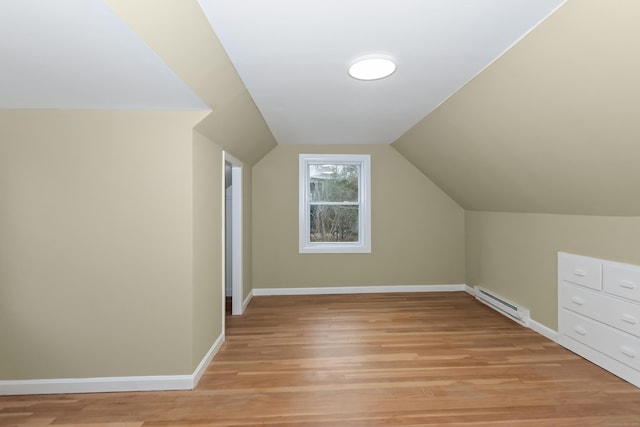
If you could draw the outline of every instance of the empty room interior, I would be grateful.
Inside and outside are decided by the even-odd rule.
[[[633,0],[424,0],[307,2],[290,0],[0,0],[0,425],[232,425],[347,426],[404,425],[640,426],[640,162],[640,2]],[[386,74],[358,74],[360,64],[382,65]]]

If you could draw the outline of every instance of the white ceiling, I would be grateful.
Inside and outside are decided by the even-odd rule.
[[[0,108],[42,109],[209,109],[101,0],[0,0]]]
[[[284,144],[332,144],[391,143],[476,75],[557,8],[564,0],[334,0],[312,1],[288,0],[198,0],[224,47],[278,142]],[[398,70],[388,79],[373,81],[357,81],[348,76],[347,69],[357,57],[380,52],[396,59]]]
[[[283,144],[330,144],[391,143],[455,92],[557,8],[565,0],[334,0],[312,1],[290,0],[198,0],[277,141]],[[0,108],[107,109],[209,109],[206,105],[101,0],[0,0]],[[395,58],[399,68],[390,78],[377,81],[358,81],[348,77],[347,70],[356,57],[379,52]]]

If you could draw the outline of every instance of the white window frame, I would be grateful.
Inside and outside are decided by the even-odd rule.
[[[299,154],[299,253],[371,253],[371,198],[370,155],[342,154]],[[310,177],[308,173],[310,163],[345,164],[359,164],[360,168],[358,194],[359,198],[359,242],[311,242],[309,238],[310,234],[309,197]]]

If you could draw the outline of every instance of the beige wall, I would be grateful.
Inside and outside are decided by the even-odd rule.
[[[557,252],[561,251],[622,262],[640,264],[640,217],[609,217],[539,214],[478,212],[466,211],[467,252],[466,256],[467,284],[471,286],[480,285],[529,308],[533,319],[557,331]]]
[[[224,163],[222,149],[207,138],[194,131],[193,154],[193,246],[194,250],[193,269],[193,342],[192,371],[196,368],[211,347],[213,343],[223,331],[224,294],[224,239],[223,222],[224,174]]]
[[[253,167],[253,287],[257,288],[380,285],[455,284],[464,283],[464,211],[391,147],[374,145],[354,146],[305,146],[279,145]],[[359,153],[371,155],[372,181],[372,254],[298,254],[298,157],[299,153]]]
[[[222,163],[219,149],[204,139],[193,140],[193,128],[207,112],[6,111],[0,113],[0,380],[141,375],[191,374],[196,363],[217,336],[221,323],[220,301],[214,298],[223,288],[217,256],[220,252]],[[194,240],[194,230],[210,236]],[[212,265],[205,264],[208,257],[214,257]]]
[[[520,42],[399,139],[393,146],[466,209],[481,211],[527,212],[586,215],[640,216],[640,199],[637,195],[640,171],[636,161],[640,155],[640,129],[637,113],[640,109],[640,56],[631,52],[638,52],[640,0],[570,0]]]

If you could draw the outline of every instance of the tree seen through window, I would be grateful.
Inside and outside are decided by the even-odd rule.
[[[359,238],[359,184],[360,166],[356,164],[341,164],[309,164],[309,197],[310,233],[309,237],[311,242],[357,242]]]

